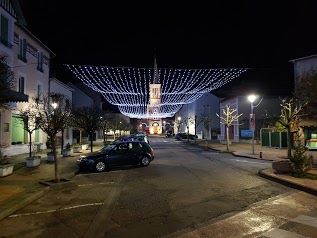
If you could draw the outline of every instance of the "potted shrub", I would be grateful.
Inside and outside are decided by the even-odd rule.
[[[30,156],[26,158],[26,167],[36,167],[40,165],[41,161],[41,156],[37,155],[36,156],[37,149],[36,145],[33,144],[32,147],[33,152]]]
[[[71,152],[71,147],[70,143],[67,143],[65,147],[66,148],[62,150],[63,157],[67,157],[70,156]]]
[[[11,175],[13,172],[14,164],[10,163],[10,161],[11,157],[4,155],[4,151],[5,147],[3,146],[1,147],[0,148],[0,177],[3,177]]]

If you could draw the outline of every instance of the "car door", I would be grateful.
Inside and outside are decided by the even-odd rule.
[[[129,143],[129,157],[127,163],[132,165],[139,164],[140,160],[140,158],[142,155],[142,147],[141,143],[135,142],[131,143]]]
[[[128,153],[128,142],[124,142],[117,145],[111,150],[107,156],[107,161],[109,166],[112,167],[117,166],[124,165],[127,163],[129,154]]]

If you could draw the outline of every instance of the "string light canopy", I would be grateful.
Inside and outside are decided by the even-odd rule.
[[[118,106],[120,112],[130,118],[147,119],[172,117],[185,104],[192,103],[206,93],[216,89],[224,85],[244,73],[248,69],[242,68],[228,68],[206,69],[188,69],[150,68],[117,67],[101,66],[74,65],[66,64],[70,71],[87,86],[97,92],[102,94],[105,99],[110,103]],[[150,85],[154,84],[160,88],[159,93],[159,100],[150,101]]]

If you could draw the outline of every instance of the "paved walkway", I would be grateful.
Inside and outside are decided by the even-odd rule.
[[[38,154],[41,156],[41,165],[34,168],[30,168],[26,167],[25,158],[28,157],[28,154],[17,155],[12,157],[11,162],[15,164],[14,171],[12,175],[0,178],[0,220],[8,216],[44,194],[51,189],[58,188],[61,184],[49,183],[55,176],[54,163],[47,162],[46,150]],[[255,153],[252,155],[252,148],[251,144],[233,143],[230,147],[230,152],[237,156],[242,156],[257,159],[276,161],[285,159],[287,153],[286,149],[275,149],[263,147],[259,145],[255,145]],[[276,174],[273,169],[269,168],[258,172],[258,175],[309,193],[317,196],[317,180],[304,179],[296,178],[286,174]],[[78,170],[76,161],[80,154],[90,152],[90,150],[83,150],[79,153],[74,153],[69,157],[62,157],[59,149],[58,158],[58,165],[60,178],[66,181],[63,186],[73,186],[71,179]],[[208,149],[218,150],[219,151],[228,152],[226,146],[216,141],[208,141]],[[204,150],[206,146],[206,141],[200,140],[195,141],[190,141],[190,144],[199,146]],[[93,152],[102,147],[102,141],[94,142]],[[317,162],[317,151],[309,151],[314,157]],[[317,168],[315,167],[309,172],[317,174]],[[182,142],[186,143],[186,140]]]

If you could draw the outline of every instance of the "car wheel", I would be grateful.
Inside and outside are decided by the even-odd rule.
[[[149,157],[145,156],[144,156],[141,158],[140,165],[144,167],[144,166],[148,166],[150,163],[150,161]]]
[[[98,160],[100,161],[96,161],[94,165],[94,168],[95,172],[102,172],[106,171],[107,166],[105,162],[106,161]]]

